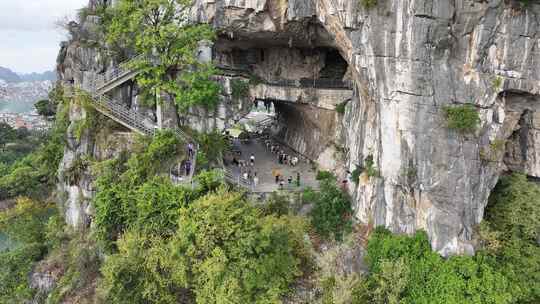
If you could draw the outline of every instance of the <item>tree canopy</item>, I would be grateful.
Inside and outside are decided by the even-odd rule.
[[[116,43],[139,54],[143,54],[146,59],[142,59],[134,63],[134,67],[143,71],[137,76],[137,81],[147,97],[153,96],[158,92],[166,92],[173,98],[181,110],[185,110],[194,105],[203,105],[211,108],[217,103],[220,86],[210,79],[216,72],[211,64],[197,61],[197,51],[202,41],[211,41],[215,39],[215,33],[209,25],[203,24],[193,24],[189,22],[188,15],[191,4],[191,0],[121,0],[116,7],[112,9],[112,17],[107,28],[107,35],[109,43]]]

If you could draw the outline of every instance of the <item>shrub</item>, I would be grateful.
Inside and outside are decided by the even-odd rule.
[[[337,240],[341,240],[345,232],[351,228],[351,221],[350,217],[352,212],[351,204],[347,196],[330,180],[322,180],[320,188],[320,193],[314,194],[307,191],[304,195],[304,200],[313,202],[314,206],[310,214],[311,218],[311,222],[317,232],[324,238],[333,238]]]
[[[47,99],[43,99],[45,100],[40,100],[34,105],[36,109],[38,114],[45,117],[50,117],[55,115],[56,113],[56,105],[49,100]]]
[[[202,151],[206,157],[209,163],[219,163],[222,159],[224,152],[230,149],[230,143],[226,137],[222,134],[216,131],[209,133],[203,133],[198,135],[197,139],[200,145],[200,151]]]
[[[263,215],[274,215],[278,216],[287,215],[289,212],[289,202],[290,204],[289,198],[285,195],[280,194],[274,191],[266,200],[261,208]]]
[[[480,121],[478,112],[472,104],[466,104],[468,105],[450,106],[446,106],[443,108],[447,122],[448,128],[455,130],[461,133],[471,133],[475,131]]]
[[[360,2],[364,8],[368,9],[372,8],[376,6],[378,2],[377,0],[360,0]]]
[[[19,246],[15,249],[4,252],[0,252],[0,303],[25,303],[25,301],[31,298],[34,292],[30,288],[28,282],[28,278],[35,262],[43,256],[43,247],[39,244],[33,243],[31,244]]]
[[[485,220],[480,226],[479,232],[483,240],[484,246],[492,260],[492,264],[511,280],[513,297],[520,303],[536,303],[540,297],[540,247],[537,242],[540,228],[540,204],[539,200],[540,188],[535,183],[527,181],[526,175],[514,174],[502,177],[490,197],[485,213]]]
[[[206,170],[199,173],[195,178],[195,183],[197,186],[197,191],[198,195],[203,195],[210,192],[217,190],[220,186],[225,186],[224,177],[222,172],[218,170]]]
[[[187,206],[189,202],[194,196],[191,190],[184,188],[174,186],[168,178],[159,177],[155,177],[143,185],[134,193],[137,214],[132,225],[135,230],[148,234],[152,234],[166,236],[172,235],[177,228],[180,211],[180,209]]]
[[[357,167],[355,167],[355,168],[351,173],[351,178],[354,183],[357,184],[359,183],[359,178],[361,173],[361,169]]]
[[[0,252],[0,303],[22,303],[32,297],[33,293],[29,286],[29,282],[28,278],[34,266],[35,262],[41,259],[47,251],[47,245],[51,243],[47,239],[46,228],[47,218],[53,214],[55,210],[52,206],[41,204],[27,198],[19,198],[14,207],[0,212],[0,232],[4,233],[14,243],[13,247],[4,252]]]
[[[371,272],[369,279],[372,303],[509,303],[513,302],[510,281],[495,267],[490,264],[490,260],[481,254],[473,257],[457,256],[445,260],[437,252],[432,252],[425,232],[417,232],[414,236],[393,235],[388,230],[378,227],[368,241],[366,260]]]
[[[320,170],[317,171],[316,180],[320,181],[329,180],[335,180],[336,178],[334,174],[328,171]]]
[[[501,178],[489,200],[488,207],[486,211],[486,220],[493,225],[493,228],[504,233],[506,240],[515,237],[533,242],[538,239],[540,231],[540,188],[535,184],[528,181],[525,175],[521,174],[512,174],[512,175]]]
[[[495,90],[499,90],[501,87],[503,83],[503,78],[499,76],[497,76],[493,79],[492,83],[493,87]]]
[[[70,241],[66,243],[57,251],[52,255],[47,258],[47,263],[59,263],[63,268],[64,272],[61,278],[57,281],[56,285],[49,295],[47,299],[49,303],[62,303],[65,298],[70,296],[75,297],[84,298],[89,290],[93,291],[96,278],[99,276],[99,267],[101,263],[99,255],[99,251],[93,239],[87,234],[75,235]]]
[[[365,158],[364,163],[364,172],[366,172],[367,176],[370,177],[379,177],[379,172],[376,168],[374,163],[373,156],[371,155],[369,155]]]
[[[119,251],[108,258],[102,268],[103,279],[99,287],[104,302],[111,303],[276,303],[289,289],[289,285],[302,273],[301,269],[308,257],[304,239],[305,223],[298,218],[288,217],[261,216],[259,211],[248,202],[244,201],[241,194],[224,192],[222,190],[199,199],[180,211],[179,228],[171,238],[165,238],[133,232],[126,233],[118,242]]]
[[[343,102],[342,102],[338,104],[337,104],[335,108],[336,112],[342,115],[345,113],[345,109],[347,104],[347,101]]]
[[[231,85],[232,97],[236,100],[247,97],[249,93],[249,83],[245,81],[238,79],[234,79],[231,81]]]

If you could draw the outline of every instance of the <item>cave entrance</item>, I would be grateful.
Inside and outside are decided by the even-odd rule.
[[[494,121],[502,124],[501,133],[496,140],[490,142],[489,150],[492,154],[494,161],[498,155],[503,154],[502,160],[505,166],[505,171],[514,172],[520,172],[532,177],[536,178],[540,177],[540,96],[522,92],[506,91],[499,95],[498,102],[504,110],[504,116],[501,117],[501,111],[494,111]]]
[[[302,191],[307,188],[317,189],[319,185],[316,179],[316,173],[309,159],[289,146],[284,140],[279,138],[280,134],[287,128],[283,122],[283,118],[278,110],[283,105],[283,101],[263,99],[264,100],[254,99],[251,111],[231,127],[224,130],[231,143],[231,151],[224,157],[224,163],[236,177],[240,181],[249,184],[253,193],[270,193],[278,190],[291,191]]]
[[[352,91],[349,85],[352,74],[348,63],[336,47],[334,40],[320,24],[313,22],[279,32],[244,33],[240,30],[232,35],[219,36],[214,48],[213,60],[224,76],[249,81],[250,90],[249,94],[250,102],[259,106],[252,106],[251,112],[234,123],[242,125],[241,130],[226,130],[234,143],[233,154],[226,159],[227,165],[237,170],[237,175],[253,175],[255,170],[260,179],[267,181],[268,185],[264,190],[276,190],[275,175],[276,170],[285,180],[285,186],[289,185],[289,177],[295,182],[297,173],[301,174],[301,184],[317,188],[312,162],[317,161],[322,154],[334,155],[329,147],[334,147],[332,140],[336,137],[338,116],[336,112],[336,105],[352,98]],[[255,168],[249,168],[251,153],[255,156]],[[285,161],[280,160],[279,154],[286,154]],[[344,97],[343,91],[351,92],[348,97]],[[248,163],[247,167],[238,166],[238,163]],[[263,165],[257,162],[262,159]]]

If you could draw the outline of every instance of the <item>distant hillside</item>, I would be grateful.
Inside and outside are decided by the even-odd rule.
[[[0,67],[0,79],[1,79],[8,83],[30,82],[39,81],[56,81],[56,74],[52,71],[48,71],[41,73],[18,74],[9,69],[10,68]]]
[[[47,72],[40,73],[20,74],[19,76],[23,82],[44,81],[48,80],[53,81],[57,80],[56,79],[56,73],[52,71],[45,71]]]
[[[14,72],[7,68],[1,67],[0,68],[0,78],[9,83],[20,82],[23,80]]]

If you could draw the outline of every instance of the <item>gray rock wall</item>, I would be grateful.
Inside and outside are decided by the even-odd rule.
[[[308,137],[310,146],[321,133],[329,144],[325,149],[313,149],[309,152],[319,163],[340,173],[363,165],[367,157],[372,156],[381,177],[362,176],[358,185],[351,184],[349,189],[354,196],[355,217],[360,222],[386,226],[396,232],[411,233],[421,228],[427,231],[434,249],[445,255],[473,252],[472,239],[474,226],[482,220],[487,199],[501,172],[506,169],[523,171],[530,175],[539,176],[537,105],[540,92],[539,5],[534,4],[522,9],[517,1],[431,0],[380,0],[376,7],[366,11],[357,0],[224,0],[197,0],[191,16],[195,20],[212,24],[221,33],[215,48],[235,46],[243,48],[264,47],[280,49],[272,56],[277,63],[259,67],[258,74],[265,75],[275,74],[278,67],[296,66],[290,63],[299,59],[297,51],[285,52],[285,48],[331,47],[337,49],[349,65],[348,76],[354,80],[355,88],[352,100],[348,102],[344,116],[335,116],[332,130],[325,133],[317,129],[308,132],[302,121],[284,137],[299,146],[304,145],[299,139]],[[73,42],[62,47],[59,58],[59,79],[84,83],[85,73],[102,72],[111,63],[95,50]],[[247,110],[246,101],[231,101],[230,96],[230,79],[222,79],[227,91],[220,106],[211,113],[194,109],[180,121],[199,130],[221,128]],[[472,103],[480,113],[481,123],[474,134],[460,134],[447,128],[442,109],[445,105]],[[61,183],[70,198],[68,206],[73,206],[68,221],[78,222],[87,206],[74,199],[86,188],[82,183],[72,190]],[[79,154],[92,154],[92,140],[88,138],[68,145],[61,171]],[[302,64],[294,72],[292,68],[284,69],[286,78],[307,75]],[[316,114],[303,111],[298,119],[316,119]],[[74,120],[84,116],[83,111],[73,110],[72,116]],[[321,67],[320,61],[314,58],[307,66]],[[137,94],[128,103],[138,106]],[[92,30],[92,25],[87,23],[82,29]],[[174,114],[167,120],[174,124]]]
[[[521,9],[516,1],[384,0],[371,10],[362,9],[358,1],[308,0],[293,0],[286,2],[270,0],[246,1],[213,1],[199,0],[193,15],[198,21],[208,21],[225,33],[231,41],[259,41],[265,37],[274,37],[272,44],[281,42],[287,44],[328,43],[327,36],[333,37],[332,42],[349,64],[357,89],[353,102],[348,103],[338,141],[342,141],[346,150],[347,170],[362,164],[367,156],[372,155],[381,178],[362,178],[359,184],[350,190],[354,193],[356,217],[360,222],[384,225],[396,232],[411,233],[421,228],[427,231],[434,249],[442,254],[471,253],[474,249],[471,243],[474,226],[481,221],[488,196],[505,166],[501,161],[504,153],[496,154],[493,161],[485,161],[485,151],[498,140],[506,141],[513,133],[513,124],[505,121],[505,112],[511,111],[499,95],[504,92],[519,92],[538,97],[540,85],[538,4]],[[480,113],[481,123],[475,134],[463,135],[448,129],[442,111],[444,105],[473,103]],[[519,165],[530,174],[534,174],[536,164],[535,149],[529,144],[526,165]],[[320,23],[327,33],[312,25],[314,21]]]

